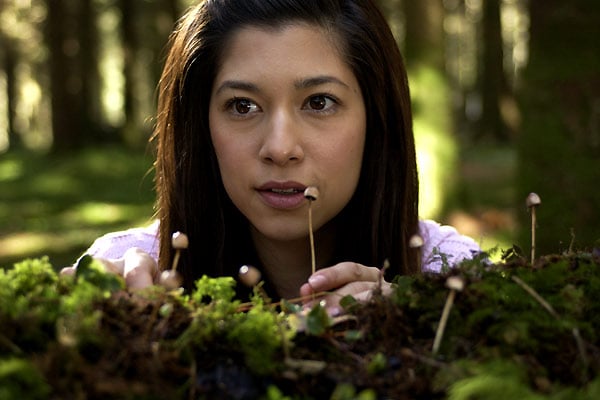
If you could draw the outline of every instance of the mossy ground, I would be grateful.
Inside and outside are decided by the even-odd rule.
[[[56,276],[46,259],[29,260],[0,275],[0,398],[153,399],[443,399],[595,399],[600,397],[600,251],[540,257],[532,266],[515,252],[508,253],[501,264],[489,265],[481,258],[439,274],[397,278],[394,295],[387,297],[375,296],[367,305],[344,301],[348,311],[340,318],[332,320],[318,307],[306,313],[289,304],[277,306],[257,294],[251,304],[233,299],[235,282],[232,278],[202,279],[196,292],[186,295],[157,287],[136,294],[125,291],[119,278],[103,274],[91,262],[74,278]],[[438,353],[431,350],[449,289],[445,287],[448,276],[459,276],[465,284],[464,290],[456,294]]]

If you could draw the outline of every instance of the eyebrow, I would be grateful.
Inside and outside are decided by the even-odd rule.
[[[226,89],[235,89],[247,91],[252,92],[258,92],[258,87],[251,83],[245,81],[231,80],[226,80],[219,86],[215,93],[217,94]]]
[[[302,79],[300,79],[294,82],[294,87],[297,89],[305,89],[331,83],[340,85],[346,88],[350,88],[347,84],[335,77],[327,75],[321,75]],[[215,93],[217,94],[226,89],[233,89],[242,90],[250,92],[258,92],[259,88],[254,84],[246,81],[236,80],[225,80],[218,88]]]
[[[322,75],[299,80],[294,83],[294,86],[298,89],[304,89],[325,84],[331,83],[340,85],[349,88],[347,84],[335,77],[326,75]]]

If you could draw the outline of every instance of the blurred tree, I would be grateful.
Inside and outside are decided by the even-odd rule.
[[[420,210],[423,217],[436,217],[442,210],[445,198],[453,189],[456,170],[456,141],[453,134],[452,111],[450,100],[450,89],[445,67],[445,40],[444,23],[445,11],[443,2],[438,0],[421,0],[419,1],[404,1],[405,33],[405,56],[410,80],[414,114],[414,124],[422,188],[420,198]]]
[[[518,146],[519,162],[518,194],[523,202],[528,192],[537,192],[543,200],[538,212],[537,246],[542,254],[567,249],[571,240],[571,228],[576,239],[575,244],[582,247],[589,246],[600,238],[600,51],[597,39],[600,35],[600,3],[596,0],[581,0],[565,2],[560,0],[548,0],[543,2],[533,1],[529,2],[531,19],[530,34],[530,59],[524,76],[520,99],[522,108],[523,124]],[[529,243],[528,229],[523,229],[520,239],[521,243]],[[528,226],[526,213],[522,212],[521,218],[523,228]]]
[[[0,48],[0,54],[2,66],[5,75],[6,85],[6,89],[5,93],[6,97],[7,124],[8,142],[10,147],[17,149],[22,147],[21,133],[19,132],[15,123],[16,115],[18,88],[16,76],[16,71],[18,59],[18,48],[13,38],[5,30],[0,29],[0,41],[2,45]],[[4,7],[3,1],[0,1],[0,9]]]
[[[483,42],[480,47],[482,61],[478,64],[481,70],[479,74],[479,83],[481,88],[482,106],[482,112],[475,135],[476,140],[486,137],[501,141],[507,141],[511,138],[508,131],[509,126],[504,120],[501,110],[503,103],[514,101],[507,83],[504,66],[504,58],[501,19],[501,1],[482,1],[482,22],[481,26]]]
[[[120,28],[124,62],[123,67],[124,81],[123,98],[124,96],[123,104],[125,120],[122,130],[122,134],[125,139],[132,137],[137,129],[137,120],[136,115],[137,111],[135,99],[136,81],[136,72],[135,68],[137,60],[137,52],[138,46],[137,33],[135,28],[136,12],[136,0],[120,0],[118,2],[121,15]]]
[[[46,38],[49,51],[50,87],[52,118],[53,145],[55,150],[68,150],[80,147],[82,140],[82,117],[81,84],[77,66],[77,55],[80,43],[77,38],[74,23],[75,19],[71,14],[74,7],[68,0],[48,0],[48,11],[46,23],[47,34]]]
[[[162,68],[161,55],[169,35],[173,28],[174,21],[179,17],[180,10],[179,1],[175,0],[156,0],[142,5],[138,0],[118,0],[121,17],[120,30],[124,56],[124,108],[125,120],[122,130],[123,140],[131,146],[138,146],[147,142],[152,127],[150,123],[155,110],[155,90]]]
[[[83,135],[95,136],[101,134],[101,129],[105,124],[100,102],[101,96],[100,79],[98,67],[99,63],[98,33],[97,24],[97,14],[93,0],[79,0],[78,27],[78,35],[80,42],[80,49],[79,58],[81,74],[81,94],[83,113],[83,127],[88,132],[82,132]]]
[[[94,136],[100,126],[99,95],[97,64],[97,44],[96,21],[92,0],[47,0],[46,38],[49,51],[50,89],[52,116],[53,151],[61,152],[80,148]]]

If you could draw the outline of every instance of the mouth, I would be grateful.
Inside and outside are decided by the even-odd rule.
[[[271,181],[266,183],[256,189],[262,192],[270,192],[283,195],[293,195],[298,193],[302,193],[306,188],[306,186],[300,183],[292,181],[280,182]]]
[[[264,202],[270,207],[278,209],[293,209],[301,206],[305,202],[304,193],[306,186],[300,183],[291,181],[283,182],[278,182],[270,181],[257,188],[257,190]]]
[[[268,190],[270,191],[277,194],[286,195],[293,195],[304,191],[294,188],[281,189],[277,188],[273,188]]]

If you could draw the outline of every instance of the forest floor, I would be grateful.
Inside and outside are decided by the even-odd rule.
[[[152,218],[154,201],[152,165],[152,155],[142,150],[128,150],[117,147],[99,147],[60,157],[24,152],[9,152],[0,156],[0,267],[7,267],[24,258],[48,255],[55,266],[63,266],[71,263],[99,236],[107,232],[149,224]],[[461,150],[460,188],[439,218],[440,222],[453,225],[462,233],[470,236],[479,242],[484,250],[495,247],[506,248],[512,246],[516,228],[514,184],[515,164],[514,151],[508,147],[490,146],[479,146]]]
[[[0,156],[0,267],[5,267],[24,258],[48,255],[56,267],[70,264],[99,236],[107,232],[149,223],[152,217],[154,197],[151,154],[147,154],[142,150],[134,151],[113,147],[99,147],[61,156],[41,155],[29,152],[9,152]]]

